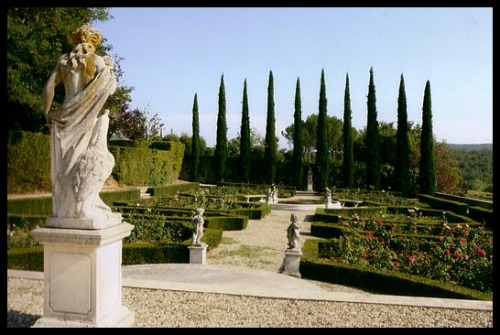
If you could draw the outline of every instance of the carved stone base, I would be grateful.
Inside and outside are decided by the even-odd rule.
[[[82,218],[60,217],[50,217],[46,219],[45,227],[55,228],[76,229],[89,229],[93,230],[102,229],[123,223],[121,213],[110,212],[106,214],[106,218],[101,220],[92,218]]]
[[[33,238],[44,244],[44,308],[43,317],[36,322],[32,327],[128,327],[133,325],[135,317],[133,312],[122,305],[122,239],[130,235],[133,226],[127,223],[122,223],[105,229],[97,230],[88,230],[49,228],[38,228],[32,231]]]
[[[296,277],[301,278],[301,275],[299,271],[300,265],[300,261],[302,254],[300,251],[297,251],[288,249],[284,251],[285,255],[282,266],[280,267],[279,272],[287,275]]]
[[[206,256],[207,246],[209,246],[205,243],[201,243],[201,245],[192,245],[188,246],[188,248],[190,252],[190,264],[206,264]]]

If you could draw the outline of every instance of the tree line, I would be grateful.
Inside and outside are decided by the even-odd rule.
[[[109,138],[180,140],[186,147],[186,166],[189,165],[189,180],[200,181],[200,159],[210,160],[213,173],[206,181],[217,182],[222,181],[280,183],[293,184],[299,189],[305,189],[308,170],[313,171],[315,190],[322,190],[326,187],[340,187],[398,191],[409,197],[417,193],[432,194],[436,191],[448,193],[457,193],[471,187],[489,188],[492,179],[484,178],[484,171],[492,171],[492,159],[473,167],[467,167],[468,159],[462,159],[443,142],[437,144],[432,133],[432,109],[430,81],[426,82],[422,107],[422,124],[415,124],[407,120],[406,95],[402,74],[398,94],[397,125],[378,121],[377,116],[374,71],[370,68],[367,101],[367,123],[365,129],[357,130],[351,125],[352,113],[350,105],[349,77],[346,73],[343,120],[328,115],[324,69],[321,73],[318,112],[302,119],[300,79],[297,77],[294,106],[294,122],[281,133],[293,146],[293,150],[278,150],[275,124],[273,72],[269,71],[266,131],[264,138],[250,125],[246,78],[243,84],[242,116],[240,134],[234,139],[227,139],[226,111],[224,79],[222,74],[219,91],[217,129],[217,140],[215,148],[207,148],[206,142],[199,134],[198,101],[195,93],[193,104],[192,135],[162,134],[163,125],[158,115],[145,110],[130,108],[132,87],[124,86],[120,80],[123,74],[119,55],[114,55],[118,88],[105,105],[110,111]],[[48,128],[41,112],[41,91],[59,56],[72,49],[67,37],[77,28],[87,22],[106,21],[111,19],[108,8],[99,7],[38,8],[24,7],[9,7],[7,13],[7,102],[8,130],[21,130],[48,133]],[[63,102],[64,92],[60,86],[54,99],[54,106]],[[104,39],[99,53],[110,53],[113,47]],[[464,176],[463,169],[471,173]]]

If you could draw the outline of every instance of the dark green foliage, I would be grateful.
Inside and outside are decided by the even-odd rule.
[[[50,136],[40,133],[14,131],[8,132],[7,147],[7,193],[50,192],[51,188],[50,163]]]
[[[112,174],[115,180],[121,184],[135,186],[141,186],[145,185],[152,186],[157,186],[171,183],[178,179],[182,164],[184,152],[184,145],[179,142],[171,142],[169,151],[164,150],[150,149],[151,142],[145,141],[148,146],[123,147],[110,145],[109,150],[115,158],[115,164]]]
[[[398,102],[397,115],[396,154],[394,164],[394,177],[395,191],[398,191],[402,193],[403,197],[407,197],[409,192],[409,140],[408,131],[407,108],[407,104],[403,74],[401,76],[399,89]]]
[[[463,181],[463,190],[471,190],[484,191],[489,188],[492,193],[493,179],[493,149],[481,149],[467,150],[453,149],[452,146],[453,154],[457,161],[458,165]]]
[[[329,174],[329,154],[328,131],[327,108],[326,88],[324,76],[324,70],[321,71],[321,79],[319,99],[319,110],[317,127],[316,154],[316,181],[314,189],[321,192],[328,186]]]
[[[218,102],[217,134],[216,139],[216,145],[214,155],[214,170],[216,182],[220,182],[224,181],[226,165],[227,155],[227,132],[226,109],[226,99],[225,94],[224,75],[222,75],[220,84]]]
[[[275,182],[276,175],[277,161],[277,139],[275,133],[275,116],[274,93],[274,81],[272,71],[270,71],[269,76],[268,88],[267,107],[266,133],[265,138],[265,144],[264,161],[266,165],[265,171],[266,175],[265,183],[272,184]]]
[[[7,105],[6,109],[8,130],[49,131],[42,110],[42,90],[59,57],[72,50],[73,46],[69,39],[72,32],[86,22],[107,21],[110,17],[107,8],[98,7],[7,7],[7,83],[6,87]],[[56,93],[54,100],[55,104],[62,103],[64,96],[64,90],[62,86]],[[103,47],[98,53],[108,48]]]
[[[192,162],[191,181],[195,182],[199,182],[199,163],[200,149],[199,120],[198,105],[197,98],[197,94],[195,94],[194,98],[192,114],[192,141],[191,156]]]
[[[378,190],[380,189],[380,182],[381,164],[380,159],[379,126],[377,118],[376,101],[376,94],[374,82],[373,68],[370,68],[370,72],[369,87],[367,101],[367,122],[365,142],[366,170],[366,188]]]
[[[305,189],[304,174],[304,166],[303,162],[304,158],[303,132],[302,128],[303,124],[302,117],[301,98],[300,85],[300,79],[298,78],[296,83],[295,102],[293,137],[293,150],[292,165],[294,172],[294,184],[297,189],[301,190]]]
[[[44,253],[43,246],[38,246],[36,247],[18,249],[7,250],[7,268],[10,269],[30,271],[34,271],[43,272],[44,268]]]
[[[240,155],[241,173],[242,181],[248,183],[250,179],[251,161],[251,145],[249,109],[248,105],[247,88],[247,82],[245,78],[244,84],[243,95],[242,110],[242,114],[240,134]]]
[[[436,182],[434,162],[434,145],[432,125],[431,87],[428,80],[425,87],[422,112],[422,126],[421,131],[420,154],[420,188],[419,192],[422,194],[434,195],[436,188]]]
[[[350,95],[349,82],[349,77],[347,73],[346,78],[346,83],[344,95],[344,112],[343,135],[343,167],[342,165],[343,172],[342,176],[343,180],[343,187],[348,188],[354,188],[354,155],[353,150],[352,127],[352,116]]]

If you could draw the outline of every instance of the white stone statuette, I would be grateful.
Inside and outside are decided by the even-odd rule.
[[[291,222],[287,229],[288,248],[287,250],[295,251],[300,253],[301,249],[300,242],[301,242],[300,233],[300,224],[296,215],[296,214],[292,213],[290,217]]]

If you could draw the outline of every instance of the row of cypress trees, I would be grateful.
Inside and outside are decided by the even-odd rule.
[[[381,169],[380,157],[379,126],[377,118],[376,97],[373,68],[370,68],[369,85],[367,99],[367,122],[365,142],[366,154],[366,188],[379,190]],[[436,185],[434,167],[431,96],[430,83],[428,80],[425,87],[422,112],[419,178],[420,193],[434,195]],[[403,75],[401,75],[398,96],[397,119],[395,178],[396,191],[400,191],[404,197],[409,194],[409,143],[406,96]],[[314,189],[321,190],[328,186],[330,168],[327,119],[327,103],[324,70],[322,69],[320,85]],[[278,140],[275,134],[274,77],[270,70],[268,83],[267,112],[264,159],[266,163],[265,179],[267,183],[274,184],[276,179]],[[352,115],[349,85],[349,77],[347,73],[344,95],[343,132],[343,156],[342,177],[343,187],[354,188],[354,161],[352,131]],[[222,74],[219,91],[216,146],[214,153],[214,172],[218,182],[224,181],[227,155],[227,132],[224,76]],[[305,189],[304,178],[302,123],[300,79],[296,82],[292,163],[294,170],[294,181],[297,189]],[[243,92],[242,116],[240,134],[240,167],[243,180],[249,181],[251,158],[250,125],[247,90],[247,82],[245,78]],[[192,143],[193,167],[191,173],[191,181],[199,181],[199,121],[197,95],[195,94],[193,106]]]

